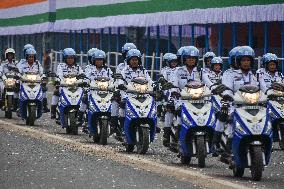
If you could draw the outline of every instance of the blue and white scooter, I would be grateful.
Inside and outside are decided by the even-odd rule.
[[[181,114],[182,125],[179,133],[180,153],[181,163],[185,164],[189,164],[192,157],[197,157],[199,167],[205,167],[205,160],[206,156],[210,153],[210,148],[212,141],[213,132],[215,127],[216,120],[215,117],[215,113],[213,105],[211,101],[211,90],[202,83],[194,81],[187,84],[181,92],[181,101],[182,99]]]
[[[60,94],[59,103],[57,109],[57,111],[59,115],[60,124],[62,128],[66,128],[66,133],[71,134],[77,135],[78,133],[78,125],[76,124],[77,120],[77,115],[82,98],[83,94],[83,89],[79,86],[82,82],[82,80],[78,78],[77,79],[77,75],[66,75],[63,80],[60,81]]]
[[[111,80],[109,78],[105,77],[99,77],[92,81],[91,80],[89,91],[88,99],[89,103],[88,114],[88,128],[90,132],[90,135],[94,137],[93,138],[94,142],[104,145],[107,144],[107,141],[110,134],[110,126],[109,122],[111,114],[111,99],[113,95],[113,84]]]
[[[233,172],[235,177],[242,177],[244,173],[245,168],[250,168],[251,172],[252,179],[257,181],[261,179],[264,166],[268,165],[270,159],[272,147],[272,128],[270,120],[270,116],[267,108],[266,107],[266,96],[260,91],[258,87],[249,85],[244,85],[239,91],[235,93],[234,98],[235,108],[233,122],[233,131],[232,150],[233,154],[232,163]]]
[[[153,91],[153,88],[148,82],[145,78],[136,78],[131,81],[127,86],[127,92],[126,90],[127,95],[125,99],[126,100],[125,111],[125,115],[124,128],[126,140],[126,144],[125,144],[127,152],[133,152],[135,145],[137,148],[137,152],[140,154],[145,154],[149,147],[150,142],[153,142],[155,137],[156,131],[157,120],[156,109],[154,98],[152,95]]]
[[[42,109],[43,93],[41,84],[41,80],[42,80],[41,76],[36,73],[26,73],[21,77],[20,94],[20,115],[22,119],[26,120],[26,125],[28,125],[33,126],[36,119],[40,118],[42,115]]]
[[[273,141],[275,142],[279,142],[279,145],[282,150],[284,149],[284,85],[280,83],[273,83],[270,88],[266,91],[269,101],[268,100],[267,106],[271,120],[273,133]]]

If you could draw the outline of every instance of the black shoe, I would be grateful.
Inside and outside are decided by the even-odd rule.
[[[49,107],[48,109],[47,98],[44,98],[43,101],[43,112],[45,113],[50,112],[50,111]]]
[[[51,105],[51,119],[55,119],[56,117],[56,110],[57,106],[55,105]]]
[[[163,145],[166,147],[170,147],[170,136],[171,128],[167,128],[167,127],[162,130],[164,130],[163,139]]]
[[[214,157],[218,157],[220,154],[220,145],[222,134],[222,132],[214,131],[212,142],[213,144],[211,150],[213,158]]]

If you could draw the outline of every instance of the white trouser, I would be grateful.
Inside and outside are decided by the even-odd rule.
[[[112,116],[119,116],[119,103],[118,102],[113,100],[112,102],[111,115]]]

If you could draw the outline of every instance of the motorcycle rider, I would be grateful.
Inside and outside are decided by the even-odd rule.
[[[122,71],[127,65],[126,57],[129,50],[133,49],[137,49],[137,47],[132,43],[125,43],[123,47],[122,48],[122,55],[124,62],[123,62],[118,65],[117,64],[116,73],[121,73]]]
[[[20,64],[26,61],[26,53],[27,49],[31,49],[29,48],[35,49],[33,45],[31,44],[26,44],[25,46],[24,44],[23,52],[23,56],[24,58],[20,60],[19,60],[18,64]]]
[[[212,70],[211,67],[211,60],[215,57],[217,56],[213,53],[215,52],[206,52],[203,57],[203,64],[205,67],[201,69],[201,74],[204,74],[210,72]]]
[[[55,85],[56,85],[56,87],[52,97],[51,108],[51,119],[55,119],[56,115],[56,108],[58,104],[60,94],[59,87],[60,81],[64,79],[64,76],[72,74],[77,75],[79,76],[83,74],[83,72],[82,68],[78,65],[76,65],[76,52],[71,48],[65,48],[63,51],[63,60],[64,62],[59,64],[57,67],[57,76],[58,78]]]
[[[118,128],[118,123],[119,111],[119,104],[121,100],[121,97],[120,92],[118,89],[116,92],[115,90],[112,100],[111,118],[111,121],[113,128]],[[129,50],[133,49],[137,49],[135,45],[132,43],[125,43],[122,48],[122,54],[123,62],[118,65],[117,65],[116,69],[116,73],[121,74],[122,70],[128,67],[127,59],[126,57]],[[115,126],[116,124],[117,126]]]
[[[210,62],[210,70],[206,72],[203,72],[202,76],[202,80],[207,87],[209,87],[210,90],[212,90],[212,86],[221,80],[223,64],[223,59],[222,61],[221,57],[214,57]]]
[[[91,61],[91,65],[85,69],[85,73],[86,77],[89,81],[92,81],[99,77],[106,77],[111,79],[112,81],[112,74],[113,74],[110,68],[107,68],[105,64],[106,62],[106,55],[104,51],[100,50],[97,49],[92,56]],[[78,123],[76,124],[82,125],[83,121],[83,116],[87,109],[88,99],[88,94],[86,93],[83,97],[78,114]],[[83,132],[87,132],[87,128],[85,127],[83,127]]]
[[[119,82],[118,89],[121,90],[121,94],[114,94],[114,96],[116,95],[118,96],[113,98],[120,98],[122,99],[120,102],[119,107],[117,106],[111,108],[116,112],[119,112],[119,120],[120,124],[118,124],[118,117],[113,117],[113,115],[112,114],[113,123],[115,122],[118,127],[120,127],[121,132],[124,124],[125,114],[125,102],[122,98],[125,98],[127,94],[123,91],[126,89],[125,86],[126,84],[131,82],[131,80],[140,77],[144,77],[152,86],[153,82],[148,73],[146,69],[141,66],[141,56],[142,56],[139,50],[135,49],[132,49],[127,52],[126,59],[127,66],[121,71],[121,76],[122,74],[123,79],[120,79]]]
[[[265,72],[264,72],[260,75],[259,76],[260,89],[265,93],[270,88],[271,84],[275,82],[284,84],[283,83],[283,77],[282,73],[278,72],[278,68],[279,62],[278,57],[274,54],[270,53],[266,53],[268,54],[263,55],[263,63],[265,67]]]
[[[1,62],[0,71],[0,76],[2,79],[2,76],[6,74],[8,72],[12,70],[10,69],[17,69],[17,64],[15,61],[15,50],[12,48],[7,48],[5,52],[5,60],[2,64]],[[19,96],[18,96],[20,85],[19,81],[17,81],[15,89],[14,97],[13,102],[13,108],[15,112],[18,108],[18,104]],[[4,90],[4,85],[2,81],[1,82],[1,97],[2,95],[1,103],[1,107],[4,106],[4,95],[5,97]]]
[[[18,63],[17,66],[18,69],[20,74],[22,74],[30,72],[36,73],[40,75],[42,79],[45,79],[46,77],[43,73],[43,68],[41,64],[37,61],[36,57],[37,53],[35,49],[31,48],[30,48],[25,51],[26,60],[21,62],[22,63]],[[48,108],[47,107],[47,103],[46,90],[43,90],[43,111],[46,112],[47,112]]]
[[[175,115],[175,112],[174,101],[178,99],[177,98],[176,96],[172,96],[171,94],[179,93],[179,89],[175,88],[167,90],[163,91],[167,102],[166,107],[165,119],[164,126],[163,131],[164,129],[163,139],[164,137],[163,144],[164,146],[168,147],[170,144],[170,136],[173,135],[171,128],[173,124],[173,120]],[[169,54],[167,58],[167,62],[168,68],[166,72],[164,72],[163,77],[164,78],[166,82],[173,84],[174,83],[175,73],[178,68],[178,57],[174,54]]]
[[[172,71],[170,67],[169,66],[169,57],[175,54],[169,53],[165,53],[165,54],[163,57],[163,64],[162,68],[160,72],[159,85],[157,85],[155,91],[156,89],[156,97],[157,113],[158,117],[160,117],[162,122],[164,122],[165,116],[163,112],[163,108],[164,96],[165,98],[163,91],[161,91],[161,86],[166,82],[167,82],[168,75],[170,75]]]
[[[180,90],[181,90],[185,87],[188,82],[193,81],[200,81],[201,77],[200,78],[200,73],[197,68],[197,66],[199,59],[199,51],[196,47],[192,46],[188,46],[184,47],[181,47],[183,48],[178,50],[181,52],[180,61],[185,65],[175,70],[173,80],[173,86],[175,86],[178,90],[171,92],[171,96],[177,99],[179,99],[180,95]],[[165,126],[166,130],[164,131],[163,142],[164,145],[168,147],[170,139],[171,132],[170,134],[170,129],[173,122],[174,116],[170,116],[166,118],[165,119]],[[178,138],[178,134],[181,126],[181,122],[180,117],[181,112],[180,108],[181,102],[180,100],[176,100],[174,103],[174,109],[176,110],[171,109],[176,113],[177,117],[178,126],[176,134],[176,138]]]
[[[222,105],[221,112],[217,119],[216,126],[213,138],[213,143],[216,148],[220,142],[222,134],[225,130],[226,122],[230,122],[229,121],[228,117],[232,119],[234,108],[229,102],[233,100],[233,93],[237,92],[242,86],[249,84],[258,86],[259,84],[256,77],[251,71],[253,67],[255,54],[253,49],[248,46],[241,46],[236,53],[236,62],[239,68],[232,72],[231,76],[226,79],[222,78],[222,84],[223,84],[230,89],[223,92],[223,98],[224,102],[229,105]],[[230,157],[231,151],[232,139],[233,131],[233,127],[230,123],[227,124],[228,138],[226,145],[226,153],[222,154],[221,158],[226,160],[229,155]],[[214,154],[212,155],[216,156],[219,154]]]

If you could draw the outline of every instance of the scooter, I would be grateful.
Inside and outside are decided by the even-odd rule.
[[[275,142],[279,142],[279,147],[280,145],[281,150],[284,150],[284,85],[279,83],[273,83],[270,88],[265,92],[268,96],[267,108],[271,119],[273,134],[273,141]]]
[[[98,78],[97,78],[93,81],[91,81],[89,91],[88,99],[89,103],[88,114],[88,126],[90,133],[91,136],[93,136],[93,141],[100,144],[105,145],[107,144],[107,141],[110,134],[110,122],[109,124],[111,113],[111,99],[113,95],[113,84],[111,80],[109,78],[105,77],[100,77]]]
[[[211,92],[207,86],[200,82],[194,81],[187,84],[181,92],[181,98],[182,102],[181,111],[181,118],[182,124],[181,128],[179,132],[179,139],[180,147],[179,151],[182,164],[189,164],[192,157],[196,157],[198,160],[198,167],[205,167],[205,160],[210,151],[212,143],[213,132],[216,125],[215,111],[213,105],[211,101]]]
[[[81,76],[73,75],[72,74],[64,76],[64,79],[60,81],[60,92],[59,103],[57,109],[57,113],[59,116],[60,124],[62,128],[66,128],[66,133],[68,134],[72,134],[77,135],[78,133],[78,125],[76,124],[77,120],[77,115],[82,98],[83,94],[83,90],[80,86],[83,82]]]
[[[156,106],[155,101],[153,96],[153,88],[148,82],[145,78],[137,78],[130,81],[126,87],[127,89],[126,91],[127,95],[125,99],[125,114],[124,129],[125,133],[126,141],[125,147],[127,152],[133,152],[136,145],[138,154],[145,154],[148,150],[150,143],[154,141],[155,136],[156,132],[157,121]]]
[[[235,107],[233,119],[233,128],[232,149],[233,155],[230,167],[233,169],[233,173],[235,177],[242,177],[244,173],[245,168],[250,168],[251,172],[252,179],[256,181],[261,180],[263,169],[264,171],[264,166],[268,165],[270,159],[272,147],[272,128],[270,120],[270,115],[266,106],[266,96],[260,91],[258,87],[249,85],[245,85],[236,92],[234,96],[234,101]]]
[[[4,98],[4,104],[5,118],[12,119],[12,113],[14,108],[13,105],[14,97],[15,87],[19,79],[19,72],[17,68],[15,67],[9,67],[9,71],[4,75],[3,74],[2,79],[4,82],[4,96],[1,98]]]
[[[26,73],[21,77],[20,94],[20,114],[22,119],[26,120],[26,125],[28,125],[33,126],[36,119],[40,118],[42,115],[42,107],[43,93],[41,84],[42,80],[41,76],[36,73],[35,73],[29,72],[31,73]]]

